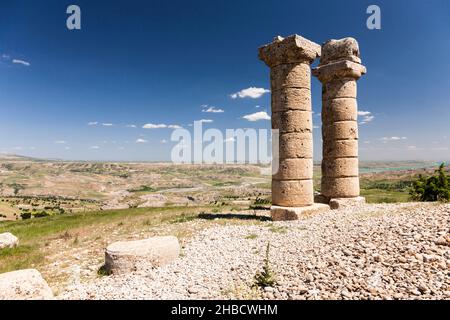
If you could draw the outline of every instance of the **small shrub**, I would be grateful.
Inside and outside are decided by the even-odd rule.
[[[270,253],[270,243],[268,243],[267,246],[266,251],[266,255],[264,261],[263,271],[261,272],[257,272],[255,276],[255,285],[262,288],[275,286],[276,282],[276,278],[274,272],[271,270],[270,265],[269,257]]]
[[[32,215],[31,212],[22,212],[20,215],[23,220],[26,220],[31,219]]]
[[[38,212],[33,214],[34,217],[37,218],[41,218],[50,216],[50,214],[45,211],[41,211],[43,212]]]
[[[103,265],[98,269],[97,274],[98,276],[102,277],[106,276],[110,276],[112,273],[107,269],[105,265]]]
[[[272,199],[257,197],[255,200],[254,204],[257,205],[270,205],[272,201],[270,200]]]

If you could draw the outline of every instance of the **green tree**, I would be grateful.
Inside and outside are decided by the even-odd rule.
[[[443,162],[435,172],[435,175],[429,177],[425,177],[419,176],[419,179],[413,182],[413,185],[410,191],[411,198],[418,201],[450,201],[450,177],[446,174],[445,169],[445,165]]]

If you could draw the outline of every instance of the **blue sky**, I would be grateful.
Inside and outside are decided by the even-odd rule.
[[[359,82],[359,110],[367,112],[370,121],[360,126],[360,140],[361,158],[367,160],[449,160],[450,156],[450,6],[449,0],[413,1],[313,1],[99,1],[46,1],[0,0],[0,152],[47,158],[78,160],[145,160],[150,161],[169,160],[173,145],[170,141],[171,128],[143,129],[144,124],[178,125],[187,128],[195,120],[206,119],[214,121],[204,127],[227,128],[270,128],[270,120],[248,121],[244,116],[266,111],[270,114],[270,93],[257,98],[246,97],[233,99],[230,95],[251,87],[269,89],[269,70],[257,57],[257,48],[269,42],[277,35],[285,36],[296,33],[318,43],[334,38],[353,37],[359,41],[362,59],[369,72]],[[66,27],[66,8],[71,4],[80,5],[82,12],[82,30],[70,32]],[[381,7],[382,30],[368,30],[366,9],[371,3]],[[317,115],[321,108],[320,83],[313,78],[313,108]],[[320,160],[321,148],[321,129],[315,129],[315,159]],[[211,106],[224,112],[206,112]],[[313,125],[320,126],[320,119],[316,114]]]

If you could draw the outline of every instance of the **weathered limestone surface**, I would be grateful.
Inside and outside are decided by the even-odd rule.
[[[292,134],[288,133],[280,136],[279,139],[279,152],[280,158],[286,159],[293,158],[308,158],[313,152],[313,148],[312,133],[305,134],[293,133]]]
[[[320,56],[321,47],[315,43],[297,35],[293,35],[286,38],[276,37],[273,42],[259,49],[259,56],[271,69],[272,115],[272,128],[279,131],[279,155],[274,154],[274,161],[279,161],[279,171],[273,174],[272,185],[272,201],[274,206],[291,207],[300,207],[311,206],[314,202],[313,183],[312,179],[313,175],[312,111],[311,96],[311,73],[310,64]],[[279,217],[283,216],[287,219],[288,214],[280,214],[280,207],[272,212]]]
[[[172,236],[168,236],[166,237],[155,237],[143,240],[133,241],[125,241],[113,243],[107,247],[105,254],[105,269],[109,272],[116,274],[121,274],[133,272],[138,270],[141,263],[155,267],[159,267],[169,263],[179,257],[180,250],[180,246],[177,238]]]
[[[331,199],[329,204],[331,209],[335,210],[340,209],[344,209],[350,207],[356,207],[364,205],[366,201],[364,197],[355,197],[353,198],[339,198]]]
[[[275,91],[272,91],[272,95],[271,99],[272,103],[272,112],[278,112],[282,111],[293,110],[312,111],[311,96],[310,89],[302,88],[286,87]]]
[[[271,211],[272,221],[284,221],[305,219],[313,215],[322,213],[330,210],[330,206],[326,204],[318,203],[312,204],[314,205],[303,207],[291,207],[293,208],[278,206],[272,206]]]
[[[19,245],[19,241],[17,237],[10,233],[4,233],[0,234],[0,249],[9,248],[13,248],[18,246]]]
[[[0,275],[0,300],[44,300],[53,298],[53,293],[51,289],[38,271],[34,269],[28,269],[26,270],[22,270],[1,274]]]
[[[366,68],[361,64],[358,42],[351,37],[339,40],[331,40],[322,45],[322,56],[318,68],[314,69],[313,74],[323,83],[322,108],[323,157],[322,164],[322,176],[321,191],[323,196],[328,199],[338,199],[333,202],[333,207],[341,207],[343,202],[340,198],[356,198],[345,203],[361,203],[359,182],[358,159],[358,135],[357,86],[356,81],[366,72]]]
[[[313,180],[275,180],[275,178],[272,182],[272,203],[275,205],[290,207],[300,207],[305,206],[305,203],[311,203],[311,205],[314,200],[313,185]]]

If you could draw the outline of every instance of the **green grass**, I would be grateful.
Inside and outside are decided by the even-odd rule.
[[[274,233],[278,233],[283,234],[287,233],[288,230],[287,227],[282,226],[270,225],[269,227],[269,231]]]
[[[178,218],[179,215],[185,214],[185,216],[194,215],[200,210],[204,210],[209,207],[167,207],[163,208],[141,208],[117,210],[87,212],[52,216],[38,219],[33,219],[20,221],[4,222],[0,222],[0,233],[6,232],[10,232],[17,236],[22,241],[26,241],[51,235],[60,234],[72,229],[80,228],[86,226],[90,226],[113,223],[119,223],[128,219],[144,216],[148,218],[147,223],[153,224],[167,222]]]
[[[79,213],[51,216],[43,218],[26,220],[0,222],[0,233],[7,232],[11,232],[19,238],[20,246],[13,249],[0,250],[0,273],[42,265],[45,261],[45,248],[50,240],[58,239],[71,240],[72,245],[78,245],[81,241],[78,237],[78,231],[83,230],[93,234],[103,226],[115,226],[118,228],[130,223],[137,222],[141,225],[152,226],[168,223],[180,223],[190,221],[198,217],[199,212],[200,213],[211,208],[203,205],[202,207],[197,207],[143,208]]]
[[[368,203],[393,203],[406,202],[410,201],[410,197],[408,191],[399,191],[375,189],[361,189],[361,196],[365,197]]]
[[[42,251],[39,250],[40,244],[34,244],[32,245],[21,245],[18,247],[10,249],[4,249],[0,250],[0,273],[1,273],[33,267],[42,263],[45,261],[45,256]]]

